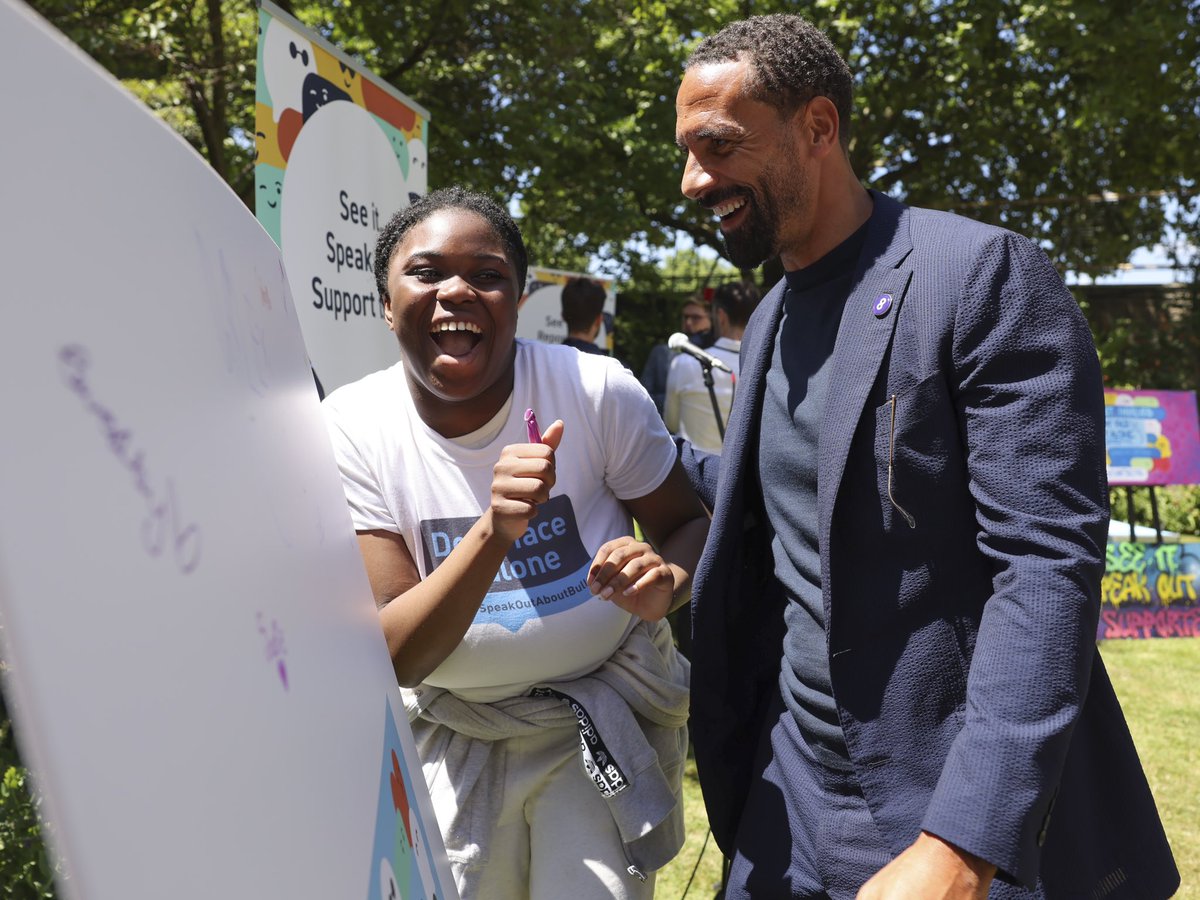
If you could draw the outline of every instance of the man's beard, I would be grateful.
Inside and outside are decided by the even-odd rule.
[[[753,269],[777,254],[776,242],[779,223],[778,211],[769,195],[760,197],[752,195],[747,198],[748,208],[745,222],[738,228],[730,232],[720,232],[731,262],[740,269]]]
[[[808,200],[809,185],[803,174],[796,169],[785,174],[779,165],[765,170],[758,186],[746,195],[748,207],[745,223],[731,232],[720,231],[731,262],[740,269],[753,269],[781,252],[781,224],[780,207],[785,204],[795,210],[803,208]]]

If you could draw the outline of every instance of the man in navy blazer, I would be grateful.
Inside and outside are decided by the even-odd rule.
[[[684,465],[714,517],[695,582],[691,733],[713,834],[732,862],[726,897],[1007,897],[1156,898],[1171,896],[1180,881],[1153,800],[1095,643],[1108,514],[1101,379],[1096,352],[1081,312],[1043,252],[1025,237],[941,212],[911,208],[862,187],[848,164],[851,74],[826,37],[800,17],[772,15],[735,23],[703,42],[690,56],[677,99],[677,141],[687,155],[682,192],[715,213],[733,262],[749,268],[779,254],[787,275],[761,302],[743,338],[740,381],[722,457],[707,457],[683,444]]]

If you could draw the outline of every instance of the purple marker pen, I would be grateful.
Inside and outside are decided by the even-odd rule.
[[[527,427],[528,439],[530,443],[541,443],[541,433],[533,409],[530,408],[525,411],[524,417]]]

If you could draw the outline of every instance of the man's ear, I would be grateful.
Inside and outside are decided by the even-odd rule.
[[[596,318],[591,329],[591,335],[594,339],[599,333],[603,320],[603,312],[601,312]]]
[[[823,154],[839,145],[840,120],[836,106],[828,97],[818,96],[811,99],[801,112],[804,117],[803,123],[805,139],[817,153]]]

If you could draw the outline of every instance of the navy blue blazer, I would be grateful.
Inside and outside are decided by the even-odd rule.
[[[1178,886],[1178,875],[1126,724],[1094,645],[1108,521],[1101,373],[1093,341],[1081,312],[1043,252],[1022,236],[953,215],[908,207],[874,192],[875,210],[838,333],[819,449],[818,514],[831,681],[850,756],[877,825],[898,853],[925,829],[997,865],[1004,879],[1031,886],[1040,879],[1050,897],[1166,897]],[[743,338],[738,394],[720,458],[682,447],[683,465],[714,516],[693,589],[692,736],[703,791],[716,842],[730,854],[753,772],[753,756],[763,717],[778,684],[785,598],[775,577],[757,473],[758,425],[785,285],[782,281],[760,303]]]

